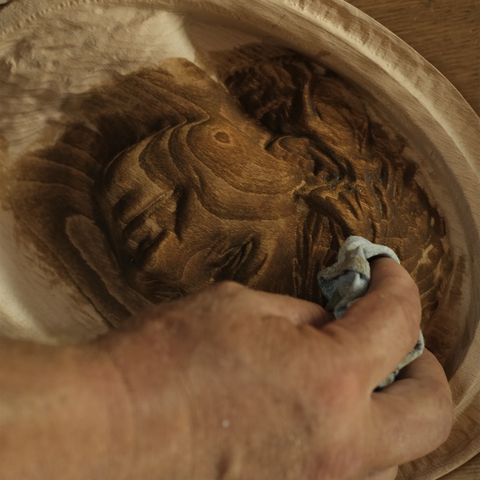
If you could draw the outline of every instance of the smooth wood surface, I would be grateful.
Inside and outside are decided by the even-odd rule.
[[[459,91],[480,116],[480,1],[474,0],[346,0],[351,4],[366,13],[385,26],[401,38],[418,52],[442,73]]]

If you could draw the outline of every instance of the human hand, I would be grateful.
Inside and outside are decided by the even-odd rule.
[[[380,392],[374,391],[379,382],[389,375],[418,339],[421,310],[417,288],[404,269],[389,259],[378,259],[373,264],[369,293],[349,309],[342,319],[330,323],[331,317],[318,305],[289,297],[253,291],[234,283],[220,284],[181,300],[157,306],[137,316],[128,327],[102,338],[96,345],[108,353],[124,381],[129,402],[131,415],[118,419],[128,431],[125,454],[116,460],[118,469],[132,479],[168,478],[329,479],[394,479],[399,465],[429,453],[445,441],[451,428],[452,410],[450,390],[441,366],[428,351],[402,371],[401,378]]]

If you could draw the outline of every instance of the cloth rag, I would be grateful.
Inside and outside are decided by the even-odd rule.
[[[339,250],[337,263],[321,271],[317,277],[322,293],[328,301],[325,307],[327,311],[333,312],[335,319],[341,318],[347,309],[367,293],[370,277],[370,261],[375,257],[388,257],[400,264],[398,257],[391,249],[385,246],[374,244],[362,237],[350,236],[345,241]],[[410,363],[422,354],[425,346],[423,334],[420,332],[419,340],[412,350],[400,363],[395,370],[383,381],[378,385],[380,389],[390,385],[395,379],[402,368]]]

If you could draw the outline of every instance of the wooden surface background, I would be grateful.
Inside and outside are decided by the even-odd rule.
[[[416,50],[434,66],[456,87],[477,113],[480,116],[480,0],[346,0],[351,4],[364,12],[385,26]]]
[[[353,5],[372,17],[400,37],[422,55],[444,75],[460,92],[476,112],[480,116],[480,0],[346,0]],[[473,480],[480,479],[480,454],[459,469],[445,476],[442,480]],[[9,7],[0,5],[0,10]]]

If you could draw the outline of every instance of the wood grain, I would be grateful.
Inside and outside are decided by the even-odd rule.
[[[406,142],[398,133],[371,119],[368,104],[353,87],[333,73],[323,73],[313,63],[289,50],[261,45],[216,54],[218,76],[224,80],[232,97],[187,60],[164,62],[159,71],[146,71],[126,79],[120,87],[96,94],[96,108],[104,101],[106,121],[112,123],[108,108],[112,98],[121,98],[126,112],[152,112],[157,131],[108,161],[94,189],[107,231],[124,274],[136,291],[157,302],[176,298],[221,280],[235,280],[252,288],[320,302],[316,273],[335,261],[338,248],[349,235],[358,235],[393,248],[420,288],[425,320],[431,321],[450,277],[452,264],[446,241],[444,223],[414,179],[416,167],[403,156]],[[448,349],[435,341],[440,337],[428,323],[423,326],[432,350],[448,358]],[[75,147],[93,149],[84,129]],[[96,117],[97,131],[107,131],[102,118]],[[111,145],[118,145],[118,133],[112,128]],[[117,110],[117,124],[127,115]],[[134,83],[140,83],[142,90],[135,90]]]
[[[452,82],[476,112],[480,116],[480,1],[474,0],[346,0],[385,26],[401,38],[424,57]],[[9,4],[0,6],[0,11],[10,4],[25,0],[11,0]]]
[[[480,479],[480,454],[477,455],[467,462],[462,466],[450,473],[440,478],[440,480],[476,480]]]
[[[452,82],[476,112],[480,116],[480,1],[474,0],[346,0],[351,4],[366,13],[396,34],[424,57]]]
[[[456,421],[452,437],[440,450],[404,470],[404,478],[434,479],[466,461],[480,450],[477,396],[480,335],[473,339],[478,323],[478,288],[472,281],[480,275],[478,258],[480,223],[478,166],[478,117],[437,71],[390,33],[340,0],[304,1],[258,1],[252,10],[250,1],[216,0],[122,0],[122,9],[131,6],[136,20],[129,28],[123,28],[125,16],[117,12],[115,0],[95,0],[106,8],[92,9],[91,1],[38,0],[34,2],[14,0],[0,13],[0,24],[9,28],[0,28],[0,47],[9,77],[1,102],[10,114],[0,119],[6,126],[3,147],[10,145],[16,153],[11,159],[15,164],[32,140],[38,139],[37,145],[50,148],[61,135],[53,131],[55,123],[44,136],[43,124],[72,92],[70,83],[63,80],[73,77],[82,92],[103,84],[113,71],[123,76],[167,57],[185,57],[200,66],[211,50],[232,48],[240,36],[231,35],[240,18],[261,33],[260,41],[281,40],[367,90],[386,111],[393,112],[394,123],[424,155],[419,157],[418,168],[424,172],[425,189],[445,218],[456,263],[464,265],[463,285],[456,281],[441,309],[445,318],[443,338],[450,339],[449,322],[456,319],[464,328],[465,339],[454,352],[467,355],[451,382],[455,400]],[[89,255],[98,251],[103,235],[96,233],[93,218],[72,213],[64,224],[63,240],[72,242],[77,262],[86,261],[114,298],[121,300],[128,288],[118,285],[118,267],[114,263],[104,267],[108,252],[100,259]],[[11,295],[21,308],[8,310],[16,314],[33,311],[38,319],[37,299],[49,298],[64,285],[61,274],[56,276],[55,290],[29,283],[32,272],[43,280],[42,262],[27,262],[28,257],[20,255],[19,243],[11,241],[3,259],[19,259],[10,269],[20,286]],[[81,279],[79,270],[66,265],[65,270],[76,275],[75,281],[84,286],[71,303],[62,303],[66,295],[59,296],[42,310],[46,322],[50,322],[52,302],[59,312],[52,317],[72,316],[72,323],[80,324],[77,312],[87,304],[93,305],[84,316],[95,321],[112,308],[97,301],[94,295],[105,297],[87,277]],[[169,10],[173,4],[198,24],[198,35],[194,37],[193,24],[172,21],[172,16],[154,14],[168,4]],[[58,162],[50,166],[79,179],[76,208],[81,207],[84,188],[95,176],[84,178]],[[203,11],[202,18],[224,14],[228,24],[206,24],[196,17],[199,8]],[[72,332],[72,325],[51,325],[48,334]],[[11,228],[6,214],[2,220],[2,248]],[[148,34],[166,30],[172,33],[153,42]],[[144,17],[138,13],[138,4],[154,6]],[[195,47],[195,55],[188,47],[185,36],[172,30],[185,31]],[[62,207],[63,193],[57,184],[59,211]],[[118,310],[118,322],[131,308]],[[69,122],[79,119],[67,115],[60,120]],[[391,1],[389,5],[396,9],[401,2]],[[12,62],[20,51],[22,61]],[[153,29],[138,28],[148,22]],[[121,35],[110,37],[108,33],[121,31]],[[31,208],[41,208],[39,198]],[[9,309],[11,297],[3,296]],[[51,51],[55,51],[55,63],[51,62]],[[108,151],[99,154],[112,159]],[[108,36],[110,42],[99,45]],[[435,21],[449,21],[449,16]],[[85,155],[80,163],[90,161]],[[62,138],[68,146],[69,136]],[[122,135],[119,140],[132,140]],[[27,122],[21,115],[30,115]]]

